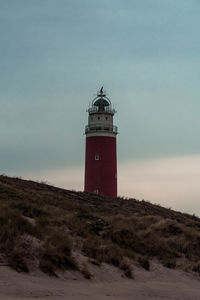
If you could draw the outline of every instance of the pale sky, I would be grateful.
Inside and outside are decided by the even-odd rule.
[[[200,214],[200,190],[199,186],[200,154],[199,128],[200,94],[199,82],[200,74],[200,38],[199,34],[200,22],[200,2],[196,0],[100,0],[0,0],[0,159],[1,173],[18,176],[42,179],[66,188],[83,190],[84,156],[85,144],[84,127],[87,122],[86,110],[99,88],[103,85],[117,110],[115,122],[119,129],[118,142],[118,194],[147,200],[180,210]]]

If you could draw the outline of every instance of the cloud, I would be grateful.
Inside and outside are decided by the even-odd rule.
[[[119,163],[118,168],[118,194],[122,196],[135,198],[140,200],[144,199],[179,211],[200,215],[200,190],[199,186],[200,170],[200,155],[194,156],[183,156],[168,158],[150,159],[135,161],[130,161],[123,163]],[[35,180],[44,181],[57,186],[68,189],[83,190],[84,174],[84,166],[80,167],[54,170],[47,170],[42,172],[28,173],[21,174],[23,177]]]
[[[200,156],[182,156],[177,157],[135,161],[125,163],[119,165],[119,194],[139,199],[143,199],[182,211],[200,215],[200,190],[199,186],[200,170]]]
[[[82,167],[72,167],[74,168],[49,170],[37,172],[25,173],[21,174],[24,179],[28,179],[45,182],[49,184],[57,186],[63,188],[68,189],[83,190],[83,186],[84,170]]]

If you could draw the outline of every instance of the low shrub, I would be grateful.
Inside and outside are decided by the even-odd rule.
[[[123,255],[131,259],[131,260],[135,260],[136,258],[136,254],[132,249],[128,248],[127,249],[123,249]]]
[[[59,232],[61,231],[56,232],[52,231],[47,238],[46,243],[55,246],[57,250],[61,253],[63,253],[68,256],[72,255],[71,254],[72,244],[71,240],[68,235],[67,233]]]
[[[139,235],[135,232],[129,229],[125,228],[120,228],[122,229],[113,230],[111,234],[110,233],[110,237],[113,243],[115,243],[122,248],[126,249],[130,249],[137,252],[142,248],[142,241]]]
[[[49,236],[46,241],[41,252],[40,259],[40,266],[41,270],[49,274],[53,275],[57,274],[55,273],[56,269],[72,269],[77,270],[78,268],[77,264],[73,258],[71,256],[71,246],[72,248],[71,242],[67,234],[62,233],[58,232],[54,232],[49,235]]]
[[[53,276],[57,277],[57,275],[55,271],[55,266],[47,257],[47,259],[43,256],[40,261],[39,266],[39,267],[41,270],[43,272],[51,276]]]
[[[98,251],[99,247],[103,244],[102,243],[99,238],[94,238],[88,237],[90,238],[86,238],[83,243],[82,250],[85,255],[89,257],[94,259],[98,259],[99,258],[98,255]]]
[[[124,258],[123,258],[121,262],[119,268],[120,266],[120,269],[124,271],[125,276],[129,278],[134,278],[132,266],[130,263],[130,261]]]
[[[35,218],[48,215],[47,214],[47,212],[42,209],[39,205],[40,204],[30,203],[26,200],[22,201],[18,201],[12,202],[10,203],[10,207],[17,210],[23,214],[23,215],[31,218]]]
[[[122,251],[117,245],[109,244],[104,246],[103,246],[98,249],[98,256],[100,257],[101,261],[103,261],[109,264],[111,264],[115,266],[119,267],[123,257]]]
[[[85,278],[89,280],[90,279],[92,278],[92,275],[88,269],[87,265],[86,264],[84,265],[83,266],[81,270],[81,272]]]
[[[200,263],[197,263],[197,264],[193,266],[192,270],[195,272],[199,273],[200,276]]]
[[[14,210],[7,206],[2,206],[1,204],[0,211],[0,246],[1,250],[8,252],[12,250],[13,248],[13,242],[16,237],[20,235],[22,235],[26,233],[32,235],[36,235],[37,233],[34,227],[26,220],[20,215],[20,213]]]
[[[162,260],[163,266],[165,266],[165,267],[173,269],[176,268],[176,260],[172,258],[170,259],[168,259]]]
[[[29,272],[29,269],[26,259],[23,257],[21,252],[17,252],[15,251],[11,253],[10,254],[8,258],[8,262],[10,266],[14,269],[19,272]]]
[[[149,271],[150,267],[150,265],[149,261],[146,257],[142,256],[139,256],[138,261],[138,262],[143,269],[144,267],[144,269]]]
[[[82,250],[88,257],[95,259],[99,262],[104,262],[117,266],[118,268],[123,257],[123,253],[121,249],[116,245],[112,244],[103,244],[103,241],[100,240],[96,238],[96,239],[89,238],[84,241],[83,245]]]

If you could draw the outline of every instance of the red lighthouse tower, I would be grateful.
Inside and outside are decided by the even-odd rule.
[[[113,117],[115,112],[110,101],[103,90],[103,86],[97,94],[88,110],[88,124],[85,129],[86,139],[86,146],[85,169],[85,185],[84,190],[88,192],[92,192],[113,197],[117,197],[117,166],[116,143],[117,127],[113,125]]]

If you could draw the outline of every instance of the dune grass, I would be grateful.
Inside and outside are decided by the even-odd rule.
[[[100,265],[104,262],[115,266],[123,270],[126,276],[133,278],[132,261],[148,271],[151,267],[151,260],[156,259],[169,268],[183,268],[200,274],[200,218],[154,205],[149,202],[118,198],[114,199],[85,193],[63,190],[46,184],[23,180],[18,178],[11,178],[4,176],[0,176],[0,251],[7,257],[9,265],[19,271],[28,272],[33,265],[37,265],[42,271],[57,277],[57,270],[64,270],[68,269],[79,270],[79,262],[75,259],[73,252],[80,252],[96,265]],[[89,272],[86,267],[82,272],[89,278]]]

